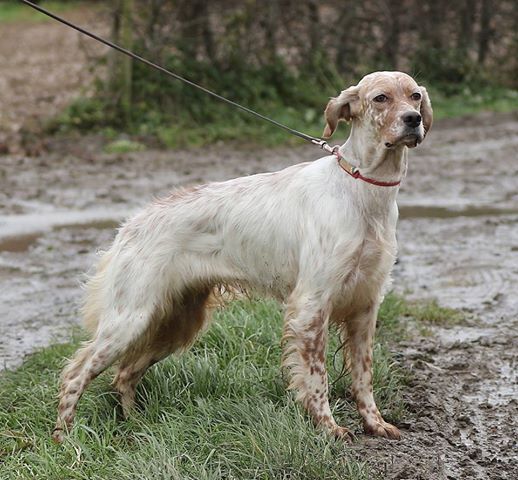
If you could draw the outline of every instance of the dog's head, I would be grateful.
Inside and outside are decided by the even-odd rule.
[[[323,138],[329,138],[334,132],[340,120],[351,121],[358,126],[367,130],[367,134],[377,143],[386,148],[391,148],[403,145],[414,147],[422,141],[431,127],[433,119],[433,113],[429,97],[425,88],[417,85],[413,78],[403,72],[374,72],[364,77],[356,86],[352,86],[341,92],[339,96],[331,99],[325,109],[326,126],[323,134]]]

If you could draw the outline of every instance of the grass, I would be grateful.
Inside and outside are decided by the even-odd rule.
[[[406,303],[404,309],[406,315],[414,318],[420,323],[439,326],[452,326],[458,324],[464,319],[464,315],[460,311],[446,307],[440,306],[436,300],[424,303]]]
[[[126,139],[121,139],[108,143],[104,148],[105,153],[114,153],[121,154],[125,153],[138,152],[143,150],[146,148],[143,144]]]
[[[375,479],[365,463],[357,460],[346,445],[316,431],[309,420],[285,389],[285,380],[280,372],[282,313],[274,301],[236,301],[217,314],[213,325],[189,352],[179,358],[168,359],[149,371],[139,388],[138,399],[140,409],[128,422],[120,419],[116,398],[109,387],[110,375],[104,374],[90,386],[79,405],[76,425],[62,446],[55,445],[49,440],[55,414],[58,377],[64,358],[71,355],[77,347],[78,338],[68,344],[52,346],[29,357],[19,369],[0,376],[0,465],[2,479],[200,479]],[[407,303],[390,294],[381,308],[374,363],[374,387],[379,407],[389,421],[396,422],[406,414],[400,393],[406,374],[395,362],[389,347],[405,328],[401,321]],[[345,376],[331,386],[331,404],[338,421],[359,433],[361,424],[348,392],[349,377]],[[339,377],[340,363],[336,335],[332,335],[328,358],[330,381]]]
[[[389,295],[381,308],[381,313],[384,317],[391,325],[391,332],[397,332],[397,337],[403,339],[416,334],[423,336],[429,336],[433,335],[433,327],[441,327],[448,328],[460,324],[466,319],[466,315],[462,311],[442,306],[438,304],[437,300],[421,301],[409,302],[395,295]],[[400,319],[405,318],[404,324]]]
[[[40,13],[28,6],[23,4],[17,0],[0,0],[0,23],[29,22],[38,22],[53,21],[48,17]],[[46,9],[58,14],[67,12],[76,7],[78,2],[68,1],[44,1],[42,6]]]
[[[440,88],[431,87],[430,92],[430,96],[432,100],[434,111],[434,116],[436,119],[451,118],[473,114],[484,111],[501,112],[506,112],[518,110],[518,91],[501,87],[491,87],[471,88],[467,85],[458,93],[451,95],[444,95]]]

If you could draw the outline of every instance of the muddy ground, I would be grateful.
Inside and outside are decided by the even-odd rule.
[[[411,152],[409,172],[400,192],[399,261],[394,270],[394,288],[412,299],[436,298],[441,305],[463,309],[468,317],[457,327],[433,327],[431,334],[402,342],[397,348],[398,360],[411,372],[411,382],[404,394],[411,413],[402,425],[401,443],[362,437],[353,447],[360,459],[366,459],[389,479],[518,479],[517,417],[518,413],[517,357],[518,279],[518,113],[512,114],[482,114],[475,117],[438,122],[423,146]],[[5,369],[18,366],[26,353],[68,337],[70,327],[76,324],[81,275],[94,263],[97,249],[106,247],[114,235],[114,225],[138,207],[178,185],[223,179],[279,168],[320,156],[315,148],[236,151],[224,146],[194,151],[148,151],[122,155],[102,153],[102,141],[95,136],[62,139],[40,138],[24,143],[21,117],[30,123],[64,104],[77,90],[88,84],[89,72],[81,72],[77,35],[69,36],[77,47],[47,60],[47,66],[18,61],[17,70],[28,69],[13,78],[9,68],[19,57],[8,58],[8,42],[0,41],[1,138],[5,145],[0,161],[0,362]],[[35,68],[40,79],[47,78],[49,65],[56,69],[64,58],[73,73],[52,98],[36,101],[41,92],[30,69]],[[48,24],[24,26],[24,37],[34,55],[49,48],[48,39],[70,34]],[[4,94],[13,84],[22,93],[17,96]],[[31,42],[25,37],[38,34],[40,42]]]

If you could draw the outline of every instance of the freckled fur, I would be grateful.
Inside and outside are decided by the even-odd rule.
[[[121,396],[124,413],[129,414],[134,403],[135,387],[149,366],[175,352],[186,350],[208,323],[211,309],[235,293],[253,291],[274,296],[286,304],[283,365],[290,375],[290,386],[317,426],[338,437],[349,438],[349,431],[335,423],[328,401],[328,383],[325,361],[329,323],[337,324],[345,346],[344,352],[352,377],[352,391],[367,433],[399,439],[399,431],[382,419],[372,395],[372,344],[378,310],[396,254],[397,187],[382,188],[353,179],[339,167],[334,156],[327,156],[313,162],[298,164],[278,172],[261,174],[179,190],[153,203],[122,225],[110,249],[101,256],[95,274],[87,281],[83,315],[92,339],[81,347],[63,372],[56,428],[52,437],[59,442],[73,420],[77,403],[88,383],[114,362],[119,362],[114,383]],[[406,173],[407,145],[395,137],[405,131],[400,114],[411,107],[423,111],[423,138],[431,123],[431,110],[428,97],[411,105],[407,92],[420,89],[410,77],[399,72],[376,72],[331,100],[326,109],[326,134],[331,135],[340,119],[352,121],[351,137],[340,148],[342,156],[365,175],[384,181],[399,179]],[[394,99],[384,107],[372,104],[370,96],[381,89]],[[389,150],[385,146],[388,137],[394,145]]]

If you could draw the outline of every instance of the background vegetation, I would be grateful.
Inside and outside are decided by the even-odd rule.
[[[326,100],[370,71],[388,69],[405,70],[430,88],[437,116],[454,116],[486,109],[503,110],[518,108],[518,11],[513,0],[463,0],[451,3],[446,0],[373,0],[363,1],[323,0],[270,0],[266,1],[210,0],[117,0],[100,6],[104,18],[111,18],[112,36],[115,41],[168,68],[227,97],[257,110],[293,127],[319,135],[322,127],[322,113]],[[75,128],[86,130],[99,129],[113,135],[122,130],[136,135],[157,137],[167,146],[202,144],[222,140],[237,139],[275,143],[288,141],[285,133],[231,108],[208,96],[111,51],[107,59],[108,75],[100,78],[94,98],[77,100],[50,128],[57,131]]]

